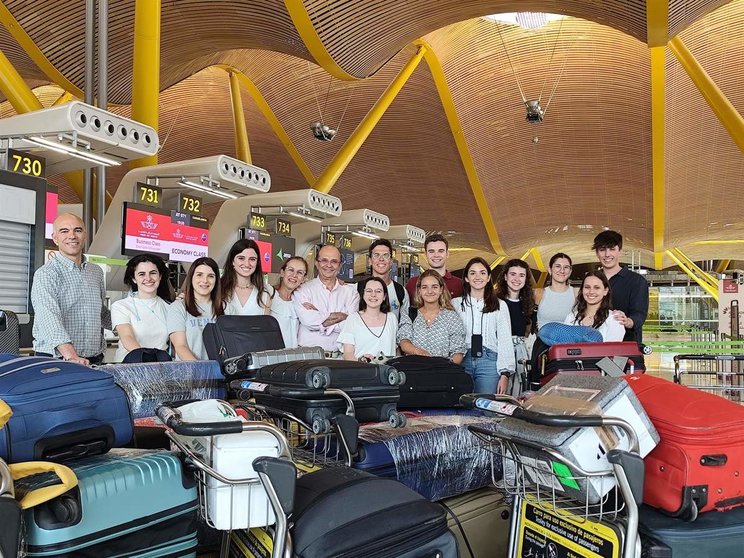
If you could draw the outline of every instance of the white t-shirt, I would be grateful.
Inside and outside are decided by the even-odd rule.
[[[409,296],[405,288],[403,288],[404,298],[402,304],[399,302],[395,287],[395,282],[391,281],[387,286],[388,295],[391,308],[391,311],[399,321],[400,312],[407,313],[410,306]]]
[[[343,323],[342,329],[337,339],[338,346],[343,350],[343,344],[354,344],[354,354],[358,358],[366,354],[376,356],[381,353],[386,356],[394,356],[396,352],[398,323],[395,315],[391,312],[387,313],[385,325],[370,328],[363,322],[359,312],[354,312]]]
[[[111,306],[112,329],[122,324],[128,324],[132,327],[135,338],[141,347],[167,350],[168,337],[167,316],[169,304],[160,297],[149,299],[141,299],[133,295],[115,302]],[[129,351],[124,346],[120,340],[115,355],[115,362],[121,362]]]
[[[299,320],[292,300],[286,301],[281,298],[278,293],[275,293],[271,304],[271,315],[275,317],[279,323],[286,348],[293,348],[297,347],[297,339],[299,324]]]
[[[213,323],[216,319],[213,317],[211,304],[204,304],[196,303],[201,312],[201,316],[196,317],[188,314],[183,300],[177,300],[168,307],[167,324],[168,334],[178,331],[185,332],[187,345],[198,360],[208,360],[208,356],[203,342],[202,333],[205,326],[209,323]],[[176,355],[176,361],[180,359]]]
[[[613,342],[622,341],[625,335],[625,329],[623,325],[613,317],[612,312],[611,311],[607,318],[597,329],[601,334],[604,342]],[[575,312],[572,311],[565,319],[564,323],[570,325],[582,325],[577,323],[577,318]]]
[[[265,313],[265,307],[268,303],[269,297],[268,293],[264,290],[261,292],[263,293],[262,300],[265,306],[259,306],[258,301],[257,290],[254,285],[249,296],[244,305],[242,307],[239,299],[234,292],[232,297],[226,301],[226,306],[224,311],[226,315],[261,315]]]

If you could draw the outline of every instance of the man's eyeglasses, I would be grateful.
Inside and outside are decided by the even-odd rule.
[[[387,253],[372,253],[370,257],[374,260],[380,260],[387,261],[391,259],[391,254]]]
[[[342,262],[340,260],[323,258],[323,259],[316,260],[322,265],[325,265],[330,264],[336,266],[334,265],[338,265]]]

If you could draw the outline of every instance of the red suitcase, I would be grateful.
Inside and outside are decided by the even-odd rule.
[[[661,441],[645,458],[644,503],[660,509],[674,516],[692,520],[701,512],[716,510],[722,511],[744,504],[744,407],[719,396],[692,389],[651,375],[635,375],[626,377],[660,435]]]
[[[601,371],[597,366],[598,362],[606,357],[627,357],[624,368],[625,373],[641,372],[645,371],[643,356],[636,342],[604,342],[597,343],[556,344],[551,346],[539,359],[540,375],[540,384],[543,385],[550,381],[555,375],[564,373],[594,375],[601,375]]]

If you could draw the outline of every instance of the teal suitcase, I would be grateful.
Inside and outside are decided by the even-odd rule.
[[[196,557],[198,500],[196,488],[191,476],[184,474],[179,458],[172,452],[125,449],[116,449],[104,455],[87,458],[68,464],[76,473],[79,483],[77,487],[53,500],[25,511],[24,518],[27,534],[28,556],[43,557],[117,558],[122,557],[155,558]],[[51,476],[43,474],[19,481],[16,486],[17,494],[55,482]]]

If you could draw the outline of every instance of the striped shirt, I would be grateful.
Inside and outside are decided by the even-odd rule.
[[[31,292],[31,301],[34,309],[33,344],[35,351],[57,355],[56,347],[70,342],[80,357],[92,357],[103,353],[106,346],[103,329],[111,327],[110,313],[104,303],[106,294],[102,269],[98,266],[84,261],[80,266],[64,256],[58,254],[35,272]]]

